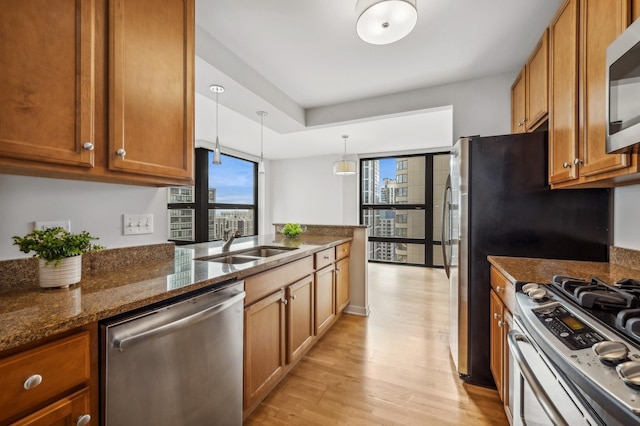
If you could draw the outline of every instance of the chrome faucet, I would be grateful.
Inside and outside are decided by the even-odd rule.
[[[236,237],[240,237],[242,232],[238,231],[233,232],[230,230],[226,230],[224,233],[225,242],[222,247],[222,251],[229,251],[230,248],[232,243]]]

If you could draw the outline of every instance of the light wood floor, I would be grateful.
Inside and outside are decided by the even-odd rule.
[[[367,318],[344,314],[336,323],[262,403],[246,421],[248,425],[508,425],[501,403],[495,390],[465,384],[458,378],[449,354],[448,341],[448,282],[443,270],[369,263],[369,301],[372,314]]]

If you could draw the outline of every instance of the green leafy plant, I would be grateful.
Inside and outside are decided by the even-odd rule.
[[[293,223],[288,223],[283,227],[282,232],[282,234],[287,237],[292,237],[297,236],[303,233],[303,228],[299,225],[301,224]]]
[[[43,230],[39,230],[35,229],[30,233],[22,237],[16,236],[13,237],[14,245],[18,245],[20,250],[25,253],[35,252],[33,257],[45,260],[47,265],[54,263],[55,268],[59,265],[63,259],[102,249],[105,247],[92,244],[92,240],[96,240],[99,238],[91,236],[88,232],[84,231],[78,234],[73,234],[63,228],[56,227]]]

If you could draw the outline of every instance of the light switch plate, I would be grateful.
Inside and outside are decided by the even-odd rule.
[[[70,220],[60,220],[56,221],[35,221],[35,229],[40,230],[44,230],[52,228],[59,227],[63,228],[70,232]]]
[[[149,234],[153,233],[153,214],[123,214],[123,235],[134,235]]]

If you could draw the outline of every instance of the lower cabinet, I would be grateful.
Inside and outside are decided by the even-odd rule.
[[[314,277],[311,275],[287,287],[287,329],[288,333],[287,340],[287,362],[290,363],[296,361],[303,356],[307,348],[312,345],[314,336]]]
[[[336,281],[335,285],[336,289],[336,313],[340,314],[350,302],[349,281],[349,259],[348,257],[336,262],[335,272],[336,278],[335,276]]]
[[[91,416],[88,414],[90,410],[90,397],[88,387],[66,397],[12,424],[12,426],[41,426],[64,425],[85,426],[91,424]]]
[[[503,334],[504,313],[505,311],[504,305],[495,292],[491,289],[490,294],[490,310],[491,314],[490,337],[490,346],[491,350],[490,357],[490,366],[496,385],[499,395],[504,400],[503,386],[504,380],[504,356],[505,340]]]
[[[334,272],[335,268],[333,264],[315,272],[315,334],[320,335],[331,325],[336,315],[335,292]]]
[[[244,355],[244,390],[243,395],[244,408],[252,406],[263,398],[279,380],[284,373],[285,361],[285,306],[286,302],[284,289],[279,290],[259,301],[245,308],[244,321],[245,344]]]

